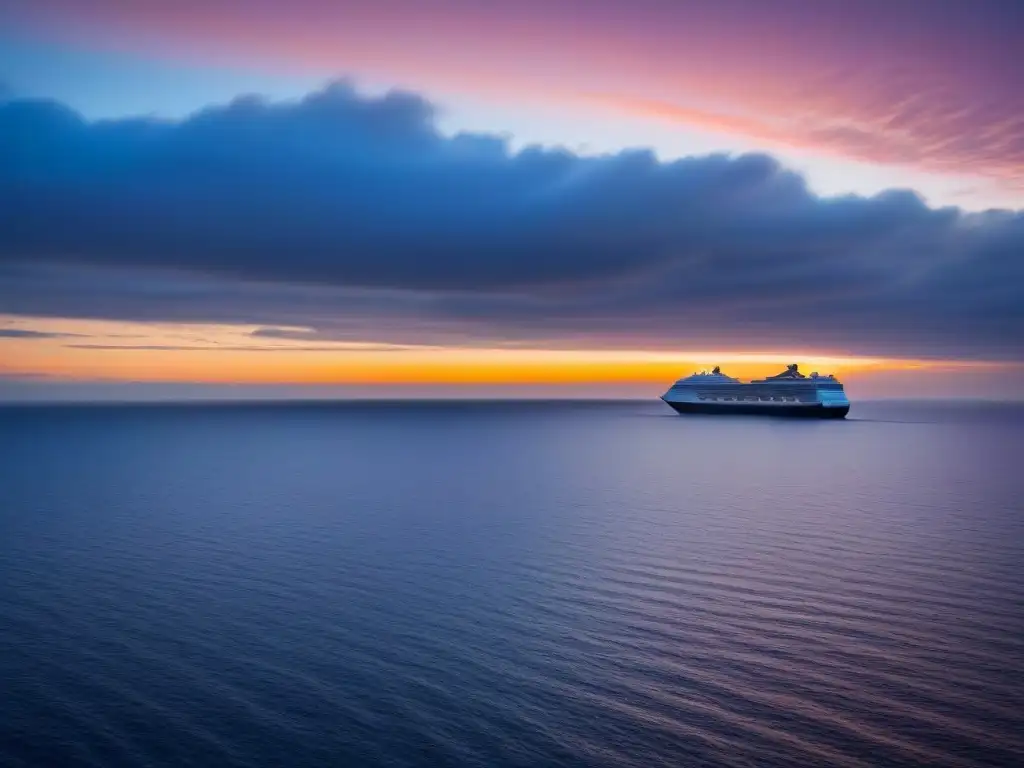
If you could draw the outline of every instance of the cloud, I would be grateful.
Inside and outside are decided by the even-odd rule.
[[[128,0],[8,0],[0,6],[0,27],[31,40],[49,40],[198,66],[258,68],[320,77],[337,71],[360,72],[378,81],[411,83],[417,87],[564,103],[580,94],[613,93],[618,106],[757,141],[832,153],[869,162],[980,177],[1019,192],[1024,170],[1024,89],[1020,89],[1020,30],[1024,25],[1024,5],[1018,0],[988,0],[961,3],[882,0],[807,4],[806,0],[719,0],[697,4],[659,0],[520,0],[510,3],[457,0],[390,0],[386,3],[321,0],[244,4],[231,0],[145,4]]]
[[[38,331],[30,329],[10,328],[0,328],[0,339],[49,339],[64,338],[77,336],[80,334]]]
[[[824,114],[806,113],[794,108],[789,115],[767,112],[767,118],[725,114],[666,101],[607,95],[585,95],[581,101],[599,104],[631,114],[667,120],[717,133],[746,137],[764,147],[815,151],[880,165],[895,165],[943,174],[968,175],[987,178],[1024,200],[1024,117],[1011,114],[991,115],[988,121],[973,112],[952,117],[944,114],[938,116],[909,99],[878,107],[869,118],[867,109],[846,113],[840,109]]]
[[[440,135],[431,103],[410,92],[365,97],[340,81],[299,101],[271,103],[250,95],[173,122],[138,118],[90,122],[59,103],[22,99],[0,104],[0,311],[24,315],[253,323],[269,338],[397,343],[510,343],[817,348],[850,352],[1023,357],[1024,339],[1024,213],[1005,211],[976,213],[930,208],[912,191],[893,190],[874,197],[818,197],[796,175],[765,154],[711,155],[665,163],[641,148],[603,157],[582,157],[565,150],[530,147],[514,154],[499,137],[481,134]]]
[[[277,339],[288,340],[305,340],[319,338],[319,332],[314,329],[302,328],[283,328],[267,327],[265,328],[259,328],[251,332],[250,336],[257,338]]]
[[[367,352],[396,351],[414,348],[409,346],[374,344],[339,344],[314,346],[308,345],[276,346],[242,345],[165,345],[154,344],[140,345],[94,344],[66,344],[66,348],[102,351],[125,350],[160,351],[180,351],[251,352],[332,352],[337,353],[349,351]]]

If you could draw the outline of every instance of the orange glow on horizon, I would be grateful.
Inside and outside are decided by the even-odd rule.
[[[250,384],[462,384],[471,385],[524,384],[643,384],[666,386],[683,376],[721,364],[730,375],[748,379],[776,373],[788,362],[797,360],[803,370],[844,375],[875,371],[904,371],[975,367],[990,368],[997,364],[968,364],[964,362],[812,357],[801,355],[771,355],[775,363],[726,353],[699,356],[620,352],[487,349],[440,349],[431,350],[308,352],[301,351],[137,350],[36,349],[15,359],[8,354],[4,374],[86,380]]]
[[[589,387],[640,387],[655,394],[665,390],[678,378],[719,365],[729,374],[745,380],[778,372],[788,363],[797,362],[805,372],[833,373],[846,382],[916,378],[939,371],[964,374],[967,379],[1020,366],[1006,363],[855,357],[794,350],[777,352],[720,350],[653,351],[647,350],[517,348],[396,345],[362,342],[304,341],[253,336],[257,326],[240,326],[71,320],[0,316],[0,329],[34,333],[36,337],[0,338],[0,378],[77,382],[122,382],[218,385],[379,386],[384,392],[395,386],[453,386],[461,389],[514,387],[525,391],[533,387],[567,385],[580,392]]]

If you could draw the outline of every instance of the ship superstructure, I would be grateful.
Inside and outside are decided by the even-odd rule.
[[[781,373],[761,379],[744,382],[723,373],[717,365],[711,372],[699,372],[678,381],[660,398],[680,413],[747,414],[828,418],[845,418],[850,407],[843,385],[834,375],[820,375],[815,372],[807,376],[800,372],[797,364],[791,364]]]

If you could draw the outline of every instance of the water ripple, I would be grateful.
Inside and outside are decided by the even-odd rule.
[[[11,456],[0,514],[0,679],[0,763],[13,766],[318,765],[417,766],[1003,766],[1024,763],[1024,483],[1005,456],[1024,455],[1024,422],[930,412],[916,424],[879,416],[847,426],[654,419],[644,405],[413,405],[401,406],[47,410],[0,411],[0,446]]]

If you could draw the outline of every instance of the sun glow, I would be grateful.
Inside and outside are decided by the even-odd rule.
[[[0,339],[0,375],[72,380],[248,384],[382,385],[405,384],[439,385],[642,384],[660,388],[689,373],[719,365],[741,380],[776,373],[786,364],[797,361],[803,370],[854,376],[873,371],[906,371],[959,368],[994,364],[839,356],[796,350],[741,352],[726,350],[683,350],[673,351],[430,346],[269,338],[256,334],[259,326],[148,324],[15,318],[0,318],[0,329],[35,334]]]

